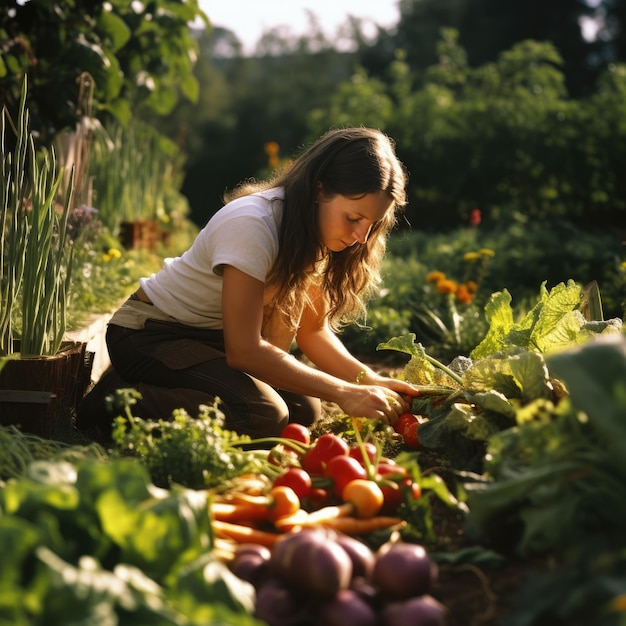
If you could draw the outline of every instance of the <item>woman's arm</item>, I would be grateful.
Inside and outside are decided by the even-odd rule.
[[[332,354],[325,358],[320,354],[320,350],[313,350],[317,358],[329,366],[333,355],[343,363],[343,367],[333,367],[330,372],[319,370],[308,366],[262,338],[264,284],[231,266],[225,266],[223,276],[223,290],[222,299],[226,358],[230,367],[243,371],[275,387],[324,399],[338,404],[347,414],[380,419],[394,424],[401,412],[406,409],[406,402],[395,392],[376,385],[357,385],[354,381],[364,366],[350,356],[339,342],[335,343],[323,329],[318,335]],[[307,314],[309,330],[297,335],[307,343],[307,337],[312,340],[314,324]],[[341,374],[352,377],[353,382],[348,382]],[[397,381],[409,389],[409,385]]]
[[[318,295],[312,299],[309,306],[305,307],[296,339],[299,347],[306,356],[320,369],[334,376],[350,382],[357,382],[362,385],[372,385],[381,386],[392,390],[400,394],[415,395],[415,390],[412,385],[403,381],[382,376],[354,357],[329,327],[322,298]]]

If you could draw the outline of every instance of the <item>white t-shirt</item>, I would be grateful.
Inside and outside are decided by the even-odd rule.
[[[282,216],[284,192],[283,188],[274,188],[263,192],[242,197],[227,204],[214,215],[200,232],[191,247],[179,257],[166,259],[163,269],[149,277],[140,279],[141,287],[150,300],[160,311],[184,324],[197,327],[223,329],[222,306],[222,271],[224,265],[230,265],[264,283],[278,253],[278,229]]]

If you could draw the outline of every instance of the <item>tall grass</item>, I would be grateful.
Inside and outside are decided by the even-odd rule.
[[[17,122],[14,126],[5,108],[2,112],[2,134],[1,145],[2,167],[0,218],[2,233],[0,248],[0,354],[5,355],[15,353],[18,338],[20,354],[51,355],[59,351],[65,332],[72,264],[72,244],[66,236],[66,226],[72,200],[73,176],[71,172],[65,196],[60,203],[57,196],[64,172],[57,165],[54,150],[37,150],[33,136],[29,129],[29,112],[26,106],[27,82],[25,78],[23,85]],[[16,133],[15,149],[10,150],[7,145],[7,135],[10,128]]]
[[[93,187],[93,200],[99,219],[112,235],[116,236],[121,223],[145,219],[155,219],[164,215],[167,195],[170,189],[178,183],[177,176],[182,170],[181,158],[172,142],[147,126],[133,122],[127,126],[114,122],[94,135],[89,172]]]

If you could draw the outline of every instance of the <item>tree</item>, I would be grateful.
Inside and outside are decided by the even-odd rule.
[[[0,8],[0,100],[12,110],[17,106],[23,75],[29,75],[29,106],[33,131],[37,133],[42,143],[51,143],[57,133],[66,128],[73,128],[78,118],[85,114],[80,97],[82,76],[89,75],[94,88],[88,99],[92,114],[99,119],[112,115],[124,123],[146,110],[160,115],[170,112],[181,97],[194,101],[198,94],[198,84],[192,73],[196,43],[191,35],[189,24],[198,19],[208,22],[195,0],[154,0],[144,3],[130,3],[125,0],[109,0],[105,3],[94,0],[33,0],[27,1],[5,0]]]
[[[452,28],[458,31],[460,44],[465,49],[470,66],[477,67],[485,63],[495,61],[501,52],[524,40],[546,41],[554,45],[564,62],[563,69],[569,91],[575,95],[591,91],[595,79],[605,66],[596,64],[598,43],[584,39],[581,27],[581,19],[595,16],[597,11],[582,0],[526,0],[522,2],[504,2],[500,0],[400,0],[400,19],[396,32],[382,35],[374,45],[361,49],[360,61],[366,69],[378,72],[390,63],[397,49],[406,50],[408,64],[420,80],[425,70],[437,62],[437,44],[442,28]],[[606,0],[616,3],[620,0]]]

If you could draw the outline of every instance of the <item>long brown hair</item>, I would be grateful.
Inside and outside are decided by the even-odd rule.
[[[335,329],[345,322],[365,314],[367,300],[381,282],[380,269],[386,246],[387,235],[396,222],[398,212],[406,203],[406,173],[396,155],[393,141],[383,133],[374,129],[356,127],[330,130],[268,181],[243,183],[224,197],[226,202],[248,194],[275,187],[284,187],[284,209],[279,231],[279,253],[267,281],[278,288],[277,304],[290,322],[296,325],[295,312],[302,308],[295,305],[304,301],[312,281],[318,281],[327,301],[329,322]],[[321,244],[316,199],[320,184],[326,196],[338,195],[354,197],[383,191],[393,203],[384,217],[373,225],[366,243],[349,247],[339,252],[329,251]]]

